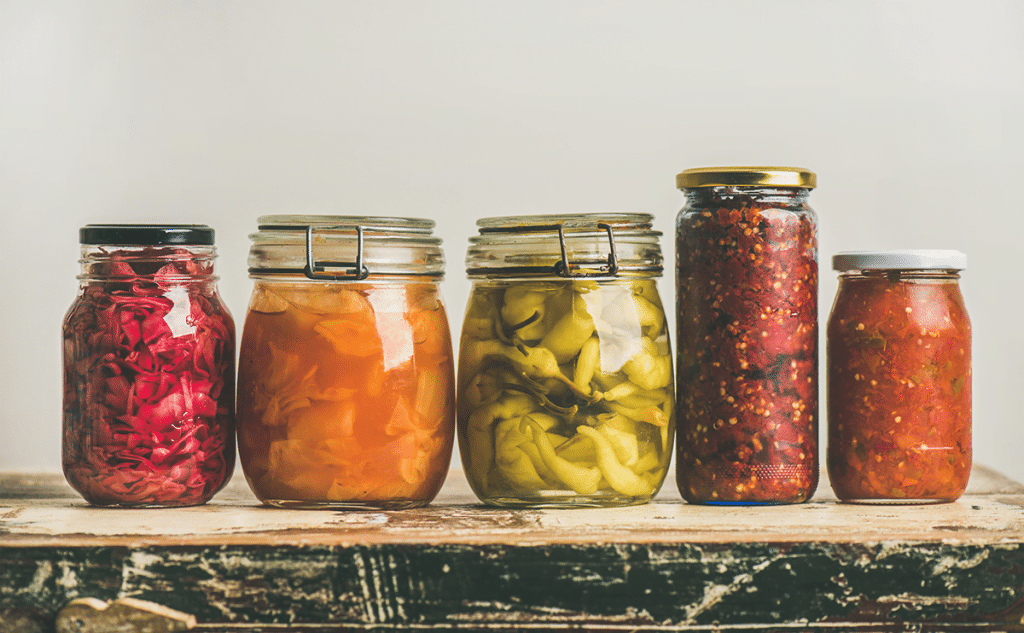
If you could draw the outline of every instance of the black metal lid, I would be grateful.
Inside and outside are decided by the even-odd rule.
[[[79,229],[80,244],[87,245],[137,245],[141,246],[156,245],[214,245],[215,230],[207,225],[197,224],[89,224]]]

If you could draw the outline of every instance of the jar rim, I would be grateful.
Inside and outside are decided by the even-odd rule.
[[[843,251],[834,255],[832,259],[832,268],[837,271],[844,272],[859,270],[943,270],[960,271],[966,269],[966,254],[955,250],[933,249],[895,249],[887,250]]]
[[[259,216],[257,220],[259,230],[305,231],[308,226],[320,227],[335,226],[361,226],[364,230],[421,233],[429,235],[432,231],[436,224],[433,220],[420,218],[389,216],[331,215],[278,214]]]
[[[653,219],[652,214],[621,212],[607,212],[603,213],[575,214],[570,213],[558,214],[518,215],[490,217],[476,220],[481,233],[494,232],[520,232],[544,231],[555,225],[561,225],[564,229],[574,231],[598,231],[598,224],[607,224],[617,228],[634,229],[650,229]]]
[[[807,169],[795,167],[767,166],[722,166],[718,167],[703,167],[687,169],[676,175],[676,188],[681,189],[712,187],[742,186],[751,187],[776,187],[814,189],[817,185],[815,173]]]
[[[479,234],[471,236],[466,258],[467,276],[472,277],[547,277],[576,278],[616,277],[620,274],[658,276],[662,273],[663,259],[658,239],[662,233],[652,228],[653,215],[642,213],[591,213],[587,214],[551,214],[490,217],[478,220]]]
[[[361,280],[371,276],[443,277],[444,261],[440,238],[431,234],[436,222],[428,219],[400,217],[340,215],[266,215],[258,217],[258,230],[249,236],[252,241],[248,259],[250,276],[289,275],[324,281],[346,281]]]

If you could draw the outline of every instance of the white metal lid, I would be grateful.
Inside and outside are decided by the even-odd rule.
[[[900,249],[898,250],[872,251],[846,251],[835,254],[832,259],[832,269],[839,271],[864,270],[964,270],[966,266],[966,254],[955,250],[923,249]]]

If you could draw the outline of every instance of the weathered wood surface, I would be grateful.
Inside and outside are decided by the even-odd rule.
[[[191,614],[212,630],[315,630],[320,627],[376,629],[409,628],[585,628],[612,630],[1024,630],[1024,487],[984,468],[977,468],[967,495],[956,503],[930,506],[856,506],[839,504],[823,490],[811,503],[797,506],[744,508],[698,507],[683,503],[669,481],[654,504],[620,509],[506,510],[481,507],[456,471],[437,502],[427,509],[387,512],[294,511],[260,507],[239,480],[204,507],[184,509],[124,510],[88,508],[57,476],[0,475],[0,630],[52,630],[55,614],[73,598],[140,598]]]

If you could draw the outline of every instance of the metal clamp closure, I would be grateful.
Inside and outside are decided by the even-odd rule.
[[[555,273],[562,277],[575,278],[597,277],[615,275],[619,269],[615,243],[611,224],[598,223],[597,227],[607,233],[610,251],[606,260],[583,260],[573,263],[569,261],[563,224],[557,226],[561,256],[561,260],[554,265]],[[596,264],[604,263],[595,270],[588,271],[580,270],[580,264]],[[573,270],[574,266],[577,270]]]
[[[326,280],[330,281],[342,279],[361,280],[366,279],[370,273],[363,261],[363,228],[359,225],[344,225],[324,227],[317,227],[323,230],[346,230],[355,229],[357,238],[357,249],[355,262],[348,262],[316,261],[313,250],[313,240],[314,226],[310,225],[306,230],[306,265],[303,271],[307,278],[317,280]],[[348,268],[340,272],[325,274],[329,267]]]

